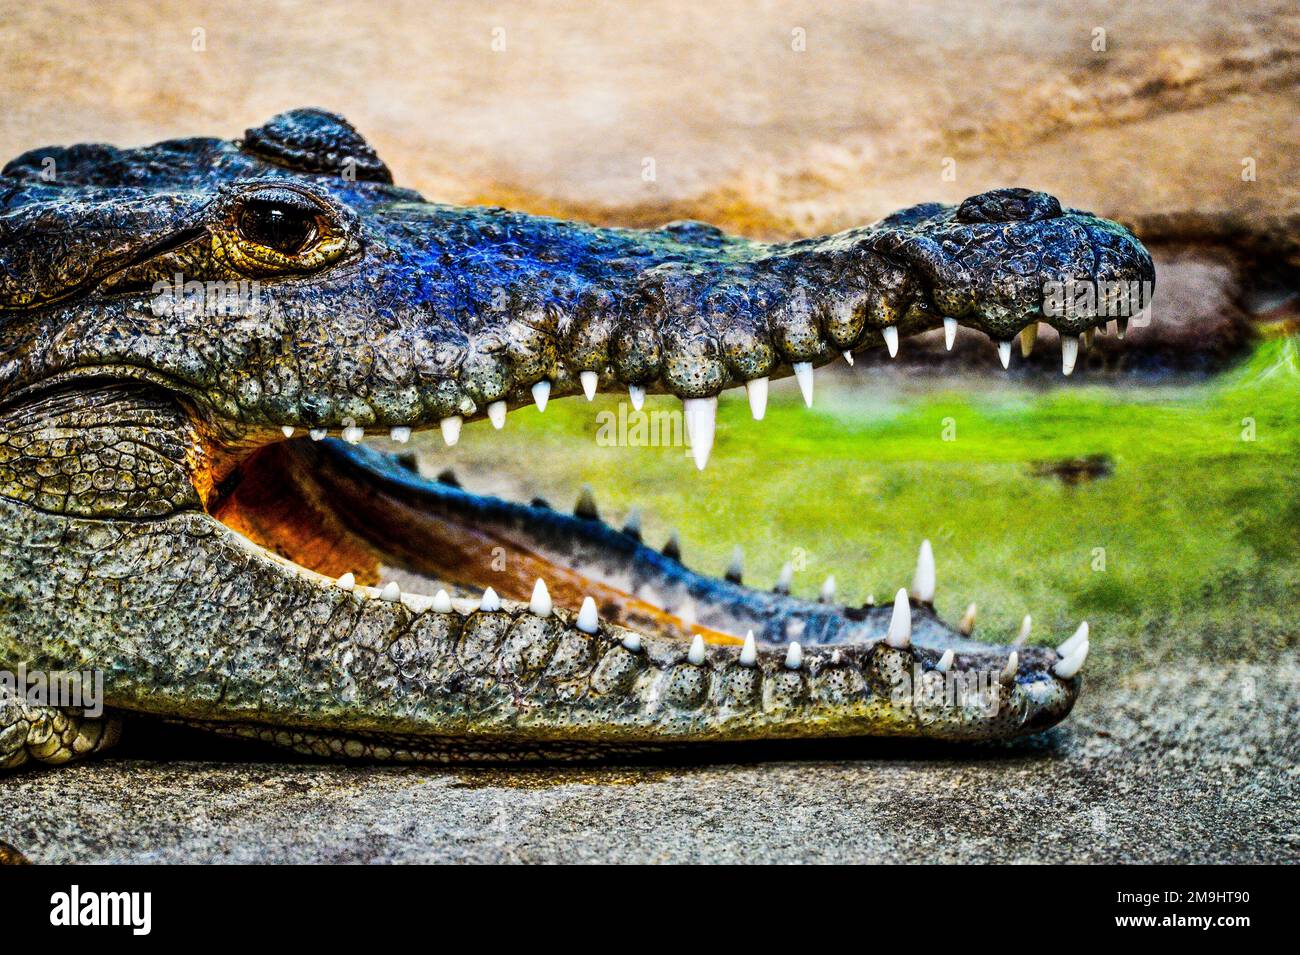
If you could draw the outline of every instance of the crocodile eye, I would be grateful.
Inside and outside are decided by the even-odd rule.
[[[245,239],[287,255],[295,254],[301,251],[315,238],[317,231],[315,210],[277,200],[256,198],[247,202],[238,219],[239,231]]]

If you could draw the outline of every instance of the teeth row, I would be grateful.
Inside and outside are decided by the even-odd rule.
[[[452,600],[444,588],[431,597],[402,592],[396,581],[390,581],[380,589],[368,588],[377,599],[392,603],[401,602],[414,612],[430,610],[440,613],[453,612]],[[1080,671],[1089,651],[1089,628],[1085,620],[1074,634],[1057,648],[1058,661],[1052,669],[1055,674],[1064,679],[1072,678]],[[895,596],[892,613],[884,643],[897,649],[907,649],[912,643],[912,615],[908,590],[899,588]],[[583,601],[574,624],[578,630],[593,635],[599,633],[599,615],[594,599],[588,595]],[[553,601],[543,580],[536,581],[528,606],[529,612],[540,617],[549,617],[553,611]],[[746,635],[738,660],[741,666],[752,667],[757,665],[757,646],[752,629]],[[499,612],[503,603],[493,588],[489,587],[484,590],[476,608],[483,612]],[[702,635],[695,634],[690,644],[686,660],[696,666],[704,664],[706,652]],[[788,644],[783,666],[796,671],[802,667],[803,649],[797,640]],[[1018,671],[1019,659],[1018,650],[1012,650],[999,677],[1004,682],[1011,682]],[[630,631],[621,639],[622,646],[631,652],[639,652],[643,649],[640,635]],[[356,591],[355,575],[349,571],[333,582],[341,591]],[[944,673],[951,668],[956,655],[952,649],[946,649],[934,667]],[[1014,646],[1020,647],[1029,634],[1030,617],[1026,616]],[[973,616],[973,604],[969,612]]]
[[[703,470],[710,455],[716,428],[717,396],[683,400],[687,429],[692,441],[692,453],[698,469]],[[754,420],[763,420],[766,409],[769,379],[765,376],[744,382]],[[806,405],[812,407],[814,388],[814,369],[811,362],[794,362],[791,366]],[[1061,334],[1062,373],[1068,377],[1075,368],[1080,348],[1080,337]],[[463,416],[453,415],[439,421],[445,444],[453,447],[459,439]],[[1027,359],[1031,355],[1037,336],[1038,323],[1031,323],[1019,332],[1021,356]],[[508,409],[506,401],[500,400],[487,405],[487,416],[496,430],[503,429]],[[543,378],[532,386],[532,396],[539,411],[545,412],[551,390],[551,382]],[[594,401],[600,378],[596,371],[582,371],[579,375],[582,390],[588,401]],[[890,357],[896,357],[900,348],[897,326],[886,326],[880,331]],[[641,385],[628,385],[629,398],[634,410],[641,411],[644,405],[647,390]],[[943,322],[945,346],[951,352],[958,326],[956,318],[944,317]],[[995,342],[1003,369],[1009,369],[1013,340]],[[365,437],[364,427],[349,426],[341,429],[341,438],[351,443],[358,443]],[[407,443],[413,430],[410,426],[397,426],[390,429],[390,439],[398,443]],[[317,428],[307,431],[312,440],[319,441],[328,436],[328,429]],[[1127,319],[1118,319],[1116,336],[1123,341],[1127,328]],[[1084,347],[1090,347],[1096,330],[1091,328],[1083,334]],[[285,425],[280,428],[285,438],[292,438],[296,432],[295,426]],[[851,366],[854,362],[852,353],[846,350],[843,357]]]

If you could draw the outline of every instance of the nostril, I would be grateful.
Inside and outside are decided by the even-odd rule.
[[[1062,211],[1059,201],[1049,194],[1028,189],[1016,187],[993,190],[967,198],[959,207],[956,215],[957,221],[964,223],[982,223],[1043,220],[1060,216]]]

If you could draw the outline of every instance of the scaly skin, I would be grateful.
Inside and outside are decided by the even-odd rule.
[[[0,190],[0,665],[46,671],[103,668],[109,714],[100,720],[0,699],[0,766],[75,758],[115,740],[120,711],[152,714],[316,753],[391,759],[566,758],[700,741],[871,735],[993,740],[1040,730],[1066,716],[1080,688],[1076,662],[1034,647],[968,706],[920,706],[900,692],[913,674],[1002,672],[1009,651],[966,640],[934,618],[924,567],[910,603],[850,610],[706,578],[591,518],[483,498],[419,479],[382,454],[281,431],[447,427],[532,402],[542,380],[554,398],[578,392],[581,373],[596,372],[599,388],[643,388],[693,399],[869,347],[955,319],[1004,342],[1040,319],[1073,337],[1100,323],[1084,314],[1042,317],[1046,281],[1152,281],[1151,259],[1123,228],[1025,190],[998,190],[953,206],[919,205],[872,226],[814,240],[770,245],[727,236],[701,223],[676,223],[651,232],[605,229],[508,212],[440,206],[391,185],[388,170],[350,126],[334,115],[303,109],[277,117],[239,142],[189,139],[126,151],[97,145],[34,150],[7,165]],[[260,282],[255,313],[167,312],[157,293],[178,274],[187,282]],[[556,604],[469,599],[485,584],[526,601],[534,574],[551,578]],[[465,555],[494,541],[510,545],[513,569],[492,577]],[[696,608],[708,645],[690,650],[683,601]],[[393,601],[372,586],[396,575],[420,585]],[[603,620],[594,626],[574,613],[585,591],[596,596]],[[736,645],[747,628],[759,638],[752,662]],[[459,596],[451,608],[429,596],[444,587]]]

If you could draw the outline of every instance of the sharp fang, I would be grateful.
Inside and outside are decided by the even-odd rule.
[[[1120,317],[1116,319],[1116,330],[1117,338],[1122,341],[1124,340],[1127,332],[1129,321],[1128,317]]]
[[[954,318],[945,316],[943,320],[944,338],[946,350],[951,351],[953,347],[958,326],[958,321]]]
[[[773,588],[774,593],[789,595],[791,586],[793,573],[793,568],[792,563],[786,562],[781,569],[777,580]]]
[[[931,545],[928,539],[921,542],[916,568],[912,585],[911,594],[919,602],[928,604],[933,602],[936,588],[936,573],[935,562]]]
[[[341,435],[344,441],[354,444],[358,443],[364,439],[364,429],[358,426],[348,426],[343,429]]]
[[[1089,642],[1086,638],[1077,645],[1069,656],[1057,662],[1053,669],[1054,673],[1059,677],[1066,679],[1072,678],[1078,673],[1087,657],[1090,646]]]
[[[585,483],[581,485],[579,496],[573,511],[574,515],[580,518],[592,520],[599,520],[599,515],[592,488],[590,484]]]
[[[540,617],[549,617],[553,608],[552,600],[543,579],[538,578],[535,584],[529,604],[529,611],[533,614]]]
[[[1009,369],[1011,354],[1012,342],[1009,340],[997,342],[997,347],[999,356],[1002,366],[1005,370]]]
[[[695,603],[688,597],[682,605],[677,609],[676,614],[683,628],[688,630],[694,627],[697,621],[697,613]]]
[[[881,330],[881,334],[891,358],[895,358],[898,354],[899,346],[898,330],[896,326],[891,325],[885,327]]]
[[[950,648],[946,649],[935,666],[935,670],[939,672],[947,672],[950,668],[954,660],[955,652]]]
[[[623,533],[638,540],[641,538],[641,513],[639,507],[634,507],[629,510],[622,529]]]
[[[811,407],[813,400],[814,371],[811,362],[793,362],[792,368],[795,375],[806,406]]]
[[[320,441],[327,437],[328,433],[327,429],[310,429],[309,434],[312,441]]]
[[[448,592],[444,589],[440,589],[434,596],[431,607],[434,612],[441,613],[449,613],[453,611],[452,602]]]
[[[742,649],[739,655],[738,662],[741,666],[748,667],[755,667],[757,660],[757,649],[753,631],[749,630],[746,635]]]
[[[398,426],[400,427],[393,427],[390,431],[390,439],[397,443],[406,443],[410,437],[413,430],[409,427]]]
[[[966,636],[970,636],[973,631],[975,624],[977,611],[977,607],[976,603],[972,602],[968,606],[959,624],[959,631]]]
[[[1032,622],[1031,615],[1026,614],[1023,619],[1020,629],[1011,646],[1018,648],[1024,646],[1031,632]]]
[[[625,635],[620,644],[631,653],[640,653],[642,649],[642,641],[640,635],[634,632]]]
[[[738,584],[742,583],[743,579],[743,550],[740,545],[736,545],[733,550],[731,560],[723,577],[730,582]]]
[[[641,411],[643,407],[646,395],[646,390],[643,386],[635,385],[629,385],[628,388],[630,402],[634,410]]]
[[[687,433],[690,439],[693,458],[698,470],[703,471],[707,465],[714,441],[718,400],[716,396],[711,397],[684,399],[683,403]]]
[[[819,596],[821,602],[826,603],[830,603],[834,601],[836,590],[836,582],[833,575],[828,575],[822,585]]]
[[[490,421],[495,430],[501,430],[505,425],[508,407],[504,400],[498,400],[488,405],[487,412]]]
[[[888,632],[885,641],[889,646],[900,649],[907,648],[911,642],[912,622],[910,605],[906,589],[900,589],[897,593],[894,601],[893,610]]]
[[[1022,329],[1019,335],[1020,349],[1023,358],[1028,359],[1031,355],[1035,345],[1038,331],[1038,323],[1034,322]]]
[[[1062,658],[1068,657],[1073,651],[1078,646],[1089,639],[1089,624],[1085,621],[1080,624],[1075,633],[1058,647],[1056,653]]]
[[[441,420],[440,425],[443,438],[445,443],[448,447],[453,446],[458,442],[463,421],[462,416],[451,416]]]
[[[577,629],[589,634],[597,633],[599,623],[597,609],[593,598],[588,596],[583,599],[576,623]]]
[[[549,398],[551,387],[551,381],[544,379],[534,384],[531,390],[533,398],[540,413],[544,412]]]
[[[867,606],[874,606],[875,604],[874,595],[869,593],[864,604]]]
[[[1091,349],[1094,344],[1096,329],[1094,327],[1086,329],[1083,336],[1083,342],[1085,349]]]
[[[295,432],[295,427],[286,425],[281,427],[281,432],[286,439],[292,438]]]
[[[594,371],[582,371],[579,376],[581,385],[584,393],[589,402],[594,400],[598,384],[599,378],[598,373]]]
[[[335,585],[340,589],[346,591],[350,591],[354,589],[355,585],[355,575],[351,572],[347,572],[338,578]]]
[[[703,639],[699,634],[696,634],[693,639],[688,652],[687,659],[692,665],[699,666],[703,664],[705,660],[705,651]]]
[[[802,666],[803,654],[801,646],[797,641],[792,641],[789,645],[783,666],[790,670],[798,670]]]
[[[492,587],[487,587],[480,600],[479,609],[485,612],[495,612],[501,610],[501,604],[500,599]]]
[[[1013,650],[1010,654],[1004,667],[999,677],[1000,681],[1006,683],[1011,682],[1014,678],[1018,670],[1019,661],[1017,652]]]
[[[661,551],[666,556],[681,563],[681,548],[680,535],[677,529],[670,529],[670,534]]]
[[[1061,335],[1062,373],[1068,377],[1075,367],[1079,350],[1079,340],[1078,336]]]
[[[380,593],[380,599],[389,602],[396,602],[400,600],[401,592],[399,585],[395,581],[391,581],[384,586]]]
[[[767,401],[769,378],[761,377],[746,382],[746,389],[753,419],[760,420],[764,418]]]
[[[843,356],[848,364],[851,366],[855,365],[854,358],[852,352],[848,350],[843,351]]]

